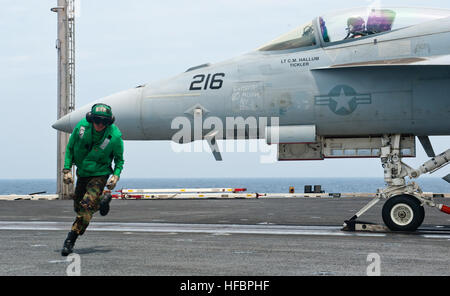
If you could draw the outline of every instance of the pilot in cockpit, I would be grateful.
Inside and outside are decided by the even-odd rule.
[[[346,37],[344,39],[354,38],[358,38],[367,35],[365,26],[365,22],[363,18],[361,17],[350,17],[347,21],[347,29],[348,33]]]

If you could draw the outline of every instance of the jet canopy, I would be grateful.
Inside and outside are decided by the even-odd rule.
[[[450,17],[450,10],[419,8],[369,8],[352,9],[330,14],[322,15],[318,20],[323,41],[326,42],[335,42],[343,40],[358,38],[399,29],[437,19],[441,18]]]
[[[450,10],[422,8],[374,8],[368,7],[345,10],[321,16],[314,20],[293,30],[258,48],[261,51],[272,51],[294,49],[306,47],[315,46],[321,42],[328,43],[354,39],[399,29],[442,18],[450,17]],[[316,40],[320,35],[321,41]]]
[[[284,50],[312,46],[316,45],[316,38],[313,23],[314,22],[310,22],[306,24],[297,28],[262,46],[257,50],[265,51]]]

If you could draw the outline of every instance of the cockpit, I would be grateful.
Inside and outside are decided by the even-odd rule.
[[[329,14],[322,15],[310,22],[293,30],[258,48],[261,51],[273,51],[294,49],[318,46],[320,44],[324,46],[337,42],[348,42],[356,39],[392,31],[423,23],[441,18],[450,17],[450,10],[440,9],[416,8],[372,8],[359,8],[346,10]]]

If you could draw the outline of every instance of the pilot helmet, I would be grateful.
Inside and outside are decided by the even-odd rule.
[[[347,22],[349,33],[362,32],[365,30],[365,22],[363,18],[361,17],[350,17]]]

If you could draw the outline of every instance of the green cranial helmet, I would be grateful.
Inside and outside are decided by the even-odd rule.
[[[112,113],[111,107],[108,105],[101,103],[99,103],[92,106],[91,112],[87,113],[86,116],[87,121],[92,123],[93,122],[97,123],[101,122],[106,125],[109,125],[113,123],[115,119]]]
[[[91,112],[93,116],[110,117],[112,117],[112,114],[111,107],[105,104],[95,104],[92,108]]]

